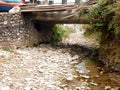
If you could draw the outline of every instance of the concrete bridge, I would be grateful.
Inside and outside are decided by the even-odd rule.
[[[23,6],[21,7],[21,11],[24,15],[28,14],[27,15],[29,14],[33,20],[34,21],[48,22],[55,23],[69,23],[76,24],[74,23],[84,24],[88,24],[90,23],[86,20],[85,13],[86,15],[86,10],[91,7],[92,7],[93,3],[91,6],[91,2],[87,3],[89,2],[82,4],[84,3],[79,3],[78,1],[80,0],[75,0],[75,3],[73,4],[66,4],[66,1],[68,0],[62,0],[64,4],[58,5],[33,5]]]
[[[89,24],[85,17],[86,11],[89,8],[93,6],[89,3],[85,5],[78,4],[72,5],[61,5],[55,6],[57,5],[43,6],[25,6],[21,7],[21,13],[13,13],[15,14],[7,13],[0,13],[0,48],[4,48],[5,50],[9,50],[9,48],[18,48],[36,45],[42,42],[49,42],[51,41],[52,31],[53,25],[57,23],[72,23],[72,24],[76,23],[85,24]],[[117,70],[116,68],[119,68],[120,71],[120,68],[119,57],[117,49],[116,50],[112,50],[119,47],[120,46],[119,42],[120,42],[118,38],[113,38],[113,33],[110,33],[113,39],[111,41],[109,37],[107,42],[107,38],[105,39],[104,43],[101,43],[104,45],[101,45],[101,54],[99,55],[103,56],[100,58],[106,63],[111,65],[109,66],[111,66]],[[112,55],[113,57],[112,59],[109,55]],[[109,33],[105,35],[108,37]],[[106,47],[106,46],[110,46],[111,47]],[[93,1],[95,0],[91,0],[89,1]],[[115,61],[114,56],[116,59],[116,60]],[[113,62],[114,67],[112,65]],[[118,58],[116,56],[117,54]],[[107,52],[110,51],[109,53]]]
[[[52,34],[52,29],[55,23],[56,24],[65,24],[69,23],[74,24],[78,23],[81,24],[89,24],[85,17],[86,11],[89,8],[93,6],[90,4],[64,4],[62,5],[26,5],[21,7],[21,13],[10,13],[4,12],[6,13],[0,13],[0,48],[3,47],[14,47],[16,48],[29,46],[36,45],[39,43],[44,42],[50,42]]]

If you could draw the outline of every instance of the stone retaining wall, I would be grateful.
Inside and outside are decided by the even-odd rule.
[[[35,28],[30,15],[26,15],[24,16],[20,13],[13,14],[7,13],[0,13],[0,48],[17,48],[22,47],[31,46],[35,44],[38,44],[39,42],[39,34],[37,30]]]

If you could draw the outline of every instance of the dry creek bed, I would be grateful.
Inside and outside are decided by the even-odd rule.
[[[82,34],[80,37],[80,33],[73,33],[65,42],[64,40],[62,45],[53,46],[49,44],[48,45],[44,44],[42,44],[36,47],[21,49],[14,50],[8,51],[0,49],[0,90],[120,90],[120,76],[119,74],[108,69],[100,62],[90,59],[93,52],[95,51],[94,48],[88,47],[88,46],[93,44],[93,42],[88,39],[84,38]],[[68,46],[67,43],[71,43]],[[72,37],[75,36],[75,38]]]

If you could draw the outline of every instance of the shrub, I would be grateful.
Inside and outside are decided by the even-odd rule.
[[[109,34],[113,34],[114,37],[117,32],[117,34],[120,33],[120,21],[118,21],[120,17],[120,14],[119,17],[117,17],[116,12],[118,12],[116,9],[116,7],[119,7],[119,5],[116,6],[115,3],[116,5],[116,0],[99,0],[98,4],[97,5],[93,7],[88,10],[87,19],[89,20],[90,24],[90,26],[89,26],[87,31],[91,34],[91,33],[95,33],[98,32],[102,33],[102,36],[106,36],[106,34],[111,33]],[[102,39],[109,38],[107,37],[101,37],[101,40],[102,42]]]
[[[59,42],[68,37],[70,33],[76,32],[75,31],[67,27],[57,24],[55,25],[54,26],[52,30],[53,32],[52,41],[55,42]]]
[[[53,33],[52,38],[53,43],[54,42],[58,42],[62,40],[63,31],[60,25],[55,25],[52,30]]]

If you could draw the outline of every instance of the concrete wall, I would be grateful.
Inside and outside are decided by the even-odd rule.
[[[32,23],[30,18],[28,17],[22,17],[24,16],[19,13],[15,14],[4,13],[0,13],[0,48],[9,48],[7,47],[16,48],[30,46],[34,45],[32,44],[37,44],[39,42],[38,38],[38,34],[36,29],[34,28],[34,24]]]

